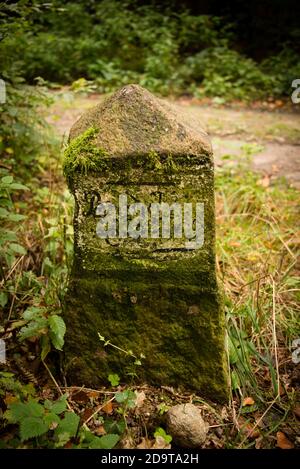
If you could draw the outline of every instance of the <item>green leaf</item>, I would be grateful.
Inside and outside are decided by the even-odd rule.
[[[1,234],[1,238],[0,242],[2,245],[2,241],[15,241],[17,240],[17,236],[13,231],[7,230],[6,229],[5,233]]]
[[[60,448],[64,446],[70,440],[70,436],[69,433],[65,432],[57,435],[57,441],[55,443],[55,448]]]
[[[228,343],[229,355],[230,364],[234,364],[238,361],[239,357],[237,351],[237,347],[229,335],[228,339]]]
[[[64,321],[61,316],[55,315],[53,315],[49,317],[49,324],[51,332],[50,335],[52,343],[56,349],[61,350],[62,350],[64,343],[64,336],[66,331],[66,327]]]
[[[5,176],[1,178],[1,182],[5,184],[11,184],[13,180],[13,176]]]
[[[0,218],[7,218],[9,214],[9,212],[5,209],[1,207],[0,208]]]
[[[91,449],[111,449],[116,445],[119,440],[119,435],[113,434],[109,434],[101,437],[95,437],[89,445],[90,450]]]
[[[18,190],[28,190],[30,189],[26,186],[22,184],[18,183],[12,183],[10,186],[11,189]]]
[[[23,318],[27,320],[31,320],[37,318],[44,309],[39,307],[32,306],[28,308],[27,308],[23,314]]]
[[[129,390],[126,390],[122,392],[117,392],[115,395],[116,401],[121,404],[125,404],[128,408],[133,408],[135,405],[136,400],[137,396],[136,395],[133,391]]]
[[[66,412],[63,419],[60,420],[60,424],[59,425],[55,430],[55,435],[58,436],[61,434],[65,433],[69,434],[70,438],[76,435],[80,419],[75,413],[71,412]]]
[[[23,441],[35,437],[42,435],[48,431],[48,427],[47,423],[42,420],[41,418],[37,417],[27,417],[23,419],[22,419],[20,423],[20,432],[21,440]]]
[[[50,412],[44,416],[44,421],[48,426],[49,429],[51,425],[55,423],[55,424],[59,424],[60,420],[60,419],[54,412]]]
[[[38,336],[45,334],[47,331],[48,321],[47,319],[43,317],[39,317],[34,321],[32,321],[24,327],[22,327],[19,333],[19,340],[24,340],[31,337]]]
[[[52,406],[51,410],[56,414],[60,414],[65,411],[66,411],[67,407],[67,396],[66,394],[62,396],[58,399],[58,400],[53,403],[52,402]]]
[[[41,339],[41,358],[43,362],[50,351],[51,349],[50,340],[48,335],[43,335]]]
[[[25,255],[26,253],[26,251],[23,246],[20,245],[15,243],[11,243],[9,246],[12,251],[22,255]]]
[[[126,424],[124,420],[124,419],[118,421],[111,419],[106,419],[103,425],[105,430],[107,434],[111,434],[110,433],[122,435],[124,432],[126,428]]]
[[[231,384],[232,390],[234,390],[239,389],[241,384],[240,385],[240,380],[238,375],[236,371],[234,369],[231,373]]]
[[[5,307],[6,303],[7,305],[8,299],[8,294],[5,292],[0,292],[0,305],[1,307]]]
[[[15,402],[9,405],[9,410],[5,414],[5,416],[10,423],[16,423],[20,422],[26,418],[29,417],[41,418],[44,414],[44,409],[42,405],[31,399],[27,403]]]
[[[12,213],[10,215],[9,213],[8,219],[11,221],[17,221],[15,222],[19,221],[24,220],[26,217],[23,215]]]
[[[154,435],[155,438],[159,436],[163,438],[167,444],[171,443],[172,439],[172,436],[166,433],[164,429],[161,427],[157,427],[159,428],[156,428]]]
[[[120,382],[120,378],[118,374],[109,374],[108,379],[111,385],[114,386],[118,386]]]

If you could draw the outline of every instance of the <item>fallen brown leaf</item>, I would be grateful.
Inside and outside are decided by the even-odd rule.
[[[145,438],[143,437],[140,443],[137,445],[137,449],[150,449],[152,447],[153,443],[152,441],[147,438]]]
[[[145,393],[144,392],[144,391],[139,392],[135,391],[136,396],[136,400],[135,402],[136,408],[138,408],[142,407],[143,404],[146,397]]]
[[[281,449],[292,449],[294,448],[294,444],[289,440],[283,432],[280,431],[276,433],[277,443],[277,445],[275,445]]]
[[[105,435],[106,433],[106,432],[103,426],[101,425],[97,427],[94,431],[95,434],[99,436]]]
[[[171,444],[168,444],[163,437],[159,436],[158,435],[155,439],[155,441],[152,447],[152,449],[171,449]]]
[[[102,407],[102,411],[108,415],[112,413],[113,411],[113,406],[112,402],[108,401],[110,402],[108,402]]]
[[[243,401],[243,407],[245,406],[249,406],[254,405],[255,402],[253,398],[251,397],[246,397]]]

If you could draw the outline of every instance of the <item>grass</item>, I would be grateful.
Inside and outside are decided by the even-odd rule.
[[[234,167],[220,169],[216,177],[217,205],[217,247],[219,276],[224,288],[226,300],[226,310],[232,393],[240,398],[232,400],[237,426],[239,418],[245,410],[243,400],[248,396],[253,397],[256,406],[248,411],[249,420],[255,423],[264,410],[275,406],[284,421],[295,404],[293,387],[289,377],[289,367],[291,363],[291,341],[300,336],[299,312],[300,284],[297,274],[299,270],[298,254],[300,244],[296,226],[299,215],[298,192],[288,187],[284,181],[279,181],[273,186],[263,187],[260,176],[248,170],[246,164],[240,164]],[[234,446],[240,444],[245,445],[242,431]]]
[[[228,337],[228,358],[231,370],[231,422],[224,427],[224,447],[251,447],[259,443],[262,447],[275,447],[275,432],[280,428],[294,436],[296,429],[292,413],[296,400],[292,376],[291,345],[292,340],[300,337],[299,316],[300,285],[297,276],[300,267],[298,257],[300,241],[300,233],[296,231],[299,215],[299,193],[281,180],[267,187],[261,183],[261,177],[247,169],[252,148],[246,147],[238,165],[226,165],[217,169],[216,182],[217,255],[218,276],[224,289]],[[9,302],[3,310],[5,329],[17,330],[22,313],[27,306],[40,304],[60,311],[72,249],[72,236],[71,215],[73,204],[62,175],[62,159],[57,147],[49,145],[47,157],[43,154],[39,161],[39,179],[32,178],[30,185],[31,193],[21,200],[16,200],[17,209],[28,215],[21,229],[21,240],[27,251],[26,255],[20,256],[7,272],[5,287],[10,293]],[[15,331],[9,338],[11,348],[19,351]],[[31,353],[32,344],[24,342],[22,352],[25,356]],[[255,402],[251,405],[244,405],[244,399],[250,396]],[[60,381],[61,377],[58,372],[55,380]],[[259,438],[253,436],[259,428]]]

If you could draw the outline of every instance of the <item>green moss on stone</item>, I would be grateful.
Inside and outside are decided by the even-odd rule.
[[[106,155],[106,152],[102,149],[93,144],[93,140],[99,131],[95,128],[91,127],[84,132],[69,143],[64,153],[63,170],[65,176],[69,181],[75,170],[85,174],[91,171],[99,170],[100,168],[105,166],[103,159]]]

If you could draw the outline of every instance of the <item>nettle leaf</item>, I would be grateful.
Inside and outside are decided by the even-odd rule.
[[[106,419],[103,425],[105,430],[107,434],[112,434],[110,433],[122,435],[124,432],[126,428],[126,424],[124,419],[118,421],[111,419]]]
[[[62,396],[59,399],[53,403],[51,403],[51,411],[58,415],[67,410],[67,396],[66,394]]]
[[[49,317],[50,334],[51,340],[55,348],[59,350],[62,350],[64,343],[64,337],[66,330],[65,322],[64,321],[61,316],[55,315],[53,315]]]
[[[43,406],[34,400],[30,399],[27,403],[17,402],[12,403],[9,405],[9,409],[5,414],[5,418],[11,423],[16,423],[20,422],[26,418],[29,417],[42,418],[44,414],[44,410]]]
[[[71,412],[66,412],[63,419],[61,419],[59,425],[55,430],[55,434],[57,437],[61,434],[66,433],[68,434],[70,438],[76,435],[80,419],[75,413]]]
[[[48,426],[49,429],[53,424],[57,424],[58,425],[60,421],[59,417],[53,412],[50,412],[44,416],[44,421]]]
[[[48,431],[48,427],[47,423],[40,418],[36,417],[27,417],[23,419],[22,419],[20,423],[20,436],[22,441],[27,440],[31,438],[40,436],[47,432]]]
[[[90,450],[91,449],[111,449],[116,445],[119,440],[119,435],[113,434],[109,434],[101,437],[95,437],[89,445]]]

